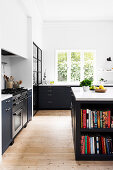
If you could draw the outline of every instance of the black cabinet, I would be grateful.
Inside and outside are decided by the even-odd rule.
[[[28,108],[28,120],[29,122],[32,118],[32,90],[29,90],[28,93],[28,106],[27,104]]]
[[[39,86],[38,95],[39,95],[38,99],[39,97],[38,101],[39,109],[70,109],[71,105],[71,87],[67,86]]]
[[[5,99],[7,100],[2,101],[2,154],[4,153],[12,141],[12,98],[8,98],[10,99]]]

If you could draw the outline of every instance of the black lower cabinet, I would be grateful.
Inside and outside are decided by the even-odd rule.
[[[38,105],[39,109],[70,109],[71,105],[71,88],[66,86],[39,86],[38,93],[39,94],[38,99]]]
[[[32,90],[29,90],[28,93],[28,106],[27,104],[28,108],[28,123],[32,118]]]
[[[10,99],[7,99],[3,101],[2,102],[2,154],[3,154],[11,143],[12,141],[12,98],[8,98]]]
[[[33,115],[35,115],[35,114],[38,109],[38,87],[39,86],[35,85],[33,87]]]

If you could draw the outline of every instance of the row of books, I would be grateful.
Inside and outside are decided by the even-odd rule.
[[[95,136],[97,137],[91,136],[81,136],[81,154],[109,154],[107,155],[113,154],[113,150],[112,139],[111,137]]]
[[[81,128],[90,128],[88,129],[95,128],[113,128],[113,116],[111,116],[111,111],[109,110],[105,111],[101,111],[86,109],[81,109]]]

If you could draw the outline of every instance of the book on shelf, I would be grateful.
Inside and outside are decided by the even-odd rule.
[[[108,155],[113,154],[113,147],[112,138],[110,136],[106,137],[102,136],[86,136],[82,135],[81,138],[81,154],[87,154],[85,155],[92,154],[106,154]]]
[[[109,110],[104,111],[100,110],[95,110],[85,109],[81,109],[81,128],[86,128],[90,129],[97,128],[113,128],[113,116],[111,116],[111,111]]]

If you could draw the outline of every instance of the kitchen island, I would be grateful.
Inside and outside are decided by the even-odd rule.
[[[113,162],[113,148],[111,148],[111,142],[113,147],[113,128],[111,128],[111,119],[113,116],[113,87],[107,87],[107,89],[106,93],[97,93],[93,91],[84,92],[82,88],[80,87],[73,87],[71,88],[72,92],[72,109],[71,113],[72,119],[72,129],[74,146],[75,154],[75,159],[78,160],[86,160],[107,161],[112,160]],[[110,140],[110,149],[107,142],[107,141]]]

